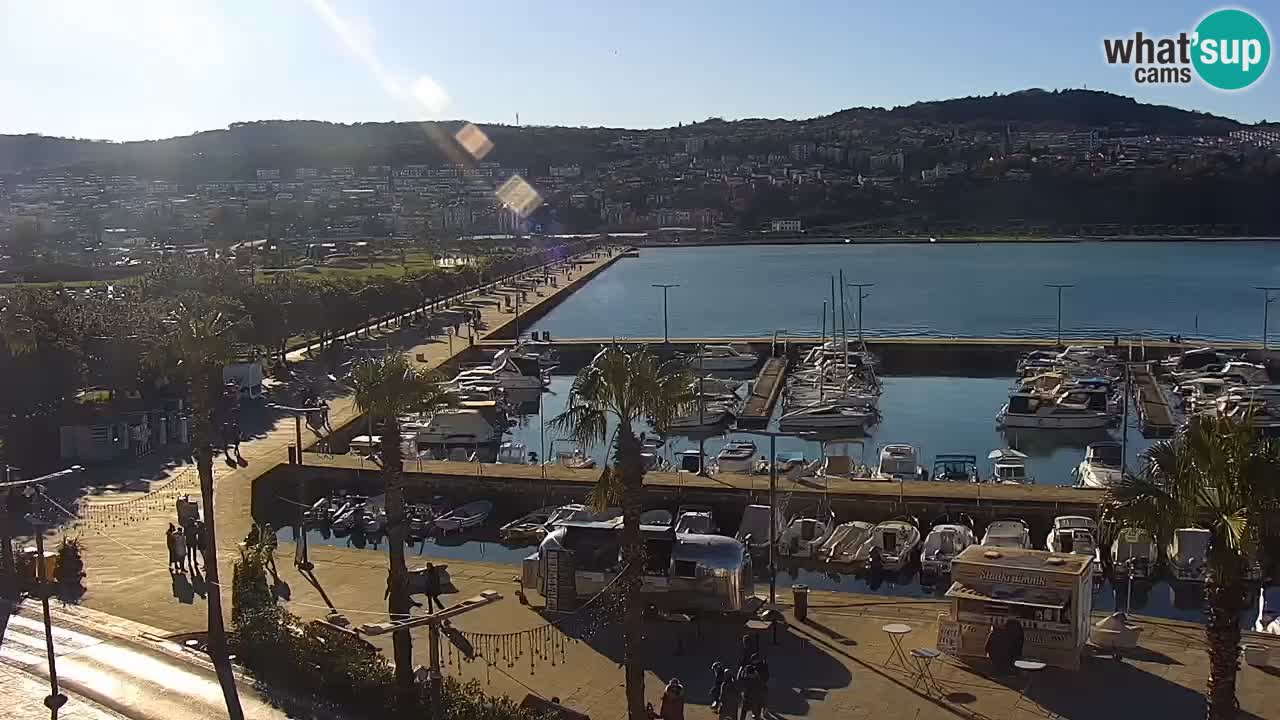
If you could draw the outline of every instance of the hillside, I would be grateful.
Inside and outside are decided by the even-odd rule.
[[[119,143],[25,135],[0,135],[0,173],[74,166],[92,166],[98,173],[133,174],[185,181],[242,177],[255,168],[359,166],[370,164],[434,163],[466,157],[451,139],[462,121],[340,124],[316,121],[265,121],[234,124],[228,128],[161,140]],[[1104,128],[1118,133],[1223,134],[1242,126],[1228,118],[1161,105],[1144,104],[1124,96],[1085,90],[1047,91],[1035,89],[1008,94],[924,102],[891,109],[853,108],[810,120],[713,119],[688,127],[663,131],[598,128],[483,126],[495,146],[489,158],[515,167],[577,162],[588,166],[607,156],[609,144],[623,136],[648,137],[664,132],[724,137],[743,132],[775,134],[784,142],[839,127],[887,127],[932,124],[960,125],[997,129],[1009,124],[1043,129]]]

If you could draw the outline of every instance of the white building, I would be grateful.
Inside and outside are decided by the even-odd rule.
[[[281,174],[279,169],[259,169],[255,171],[257,180],[280,180]]]
[[[773,219],[770,223],[770,232],[800,232],[802,229],[802,222],[798,219]]]

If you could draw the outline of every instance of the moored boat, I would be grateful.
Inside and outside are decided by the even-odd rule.
[[[969,546],[978,542],[972,529],[965,525],[953,523],[942,523],[934,526],[925,538],[921,552],[921,573],[935,578],[950,573],[952,560],[962,551]]]
[[[873,527],[867,538],[854,556],[854,563],[866,563],[871,570],[878,564],[883,571],[895,572],[901,570],[911,562],[920,545],[921,535],[919,528],[913,520],[902,518],[879,523]]]
[[[453,510],[435,519],[435,528],[442,533],[449,533],[478,527],[486,521],[493,508],[493,502],[486,500],[480,500],[469,503]]]
[[[987,527],[982,538],[981,545],[991,547],[1021,548],[1028,549],[1032,547],[1030,532],[1025,522],[1018,519],[1005,519],[991,522]]]

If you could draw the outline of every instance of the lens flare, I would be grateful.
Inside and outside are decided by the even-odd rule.
[[[500,201],[508,208],[522,217],[526,217],[536,210],[544,201],[534,187],[518,175],[513,175],[497,189],[496,194]]]
[[[471,123],[467,123],[454,135],[457,142],[477,161],[483,159],[494,147],[493,143],[479,127]]]

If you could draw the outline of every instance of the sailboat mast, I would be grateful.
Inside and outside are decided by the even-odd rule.
[[[844,377],[847,382],[848,374],[848,355],[847,316],[845,310],[845,300],[844,293],[845,285],[842,268],[839,272],[840,284],[841,336],[841,355]]]

